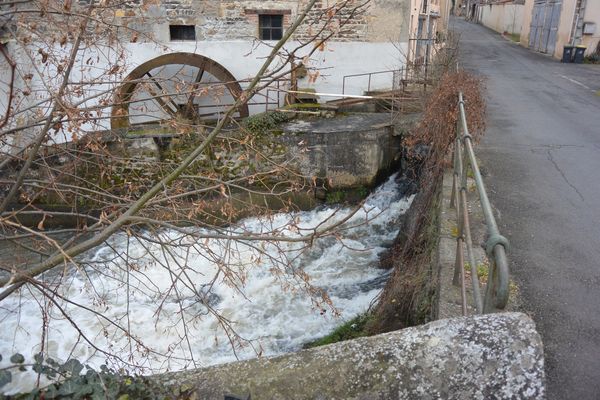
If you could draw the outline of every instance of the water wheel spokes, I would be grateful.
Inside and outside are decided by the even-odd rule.
[[[217,119],[238,99],[242,92],[241,86],[229,71],[213,60],[193,53],[174,53],[161,56],[142,64],[131,72],[117,92],[112,112],[111,126],[113,130],[123,131],[127,133],[162,134],[177,134],[182,126],[189,130],[211,119]],[[245,104],[237,109],[233,117],[248,117],[248,108]]]

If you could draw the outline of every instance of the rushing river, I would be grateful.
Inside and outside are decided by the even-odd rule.
[[[278,248],[272,244],[241,244],[215,239],[206,239],[200,247],[179,232],[165,230],[146,235],[148,240],[133,239],[124,234],[114,235],[108,243],[86,254],[81,260],[86,266],[68,271],[62,277],[55,271],[44,278],[50,287],[61,278],[54,304],[34,289],[24,289],[0,303],[0,352],[4,366],[10,355],[19,351],[29,360],[42,349],[58,361],[74,357],[96,368],[103,364],[116,368],[128,363],[127,370],[148,373],[210,365],[263,355],[273,355],[300,349],[304,343],[323,336],[342,323],[367,310],[385,283],[390,272],[376,268],[378,257],[398,234],[398,219],[407,209],[413,197],[402,198],[393,175],[368,197],[363,208],[345,222],[339,236],[317,239],[308,249],[296,242],[281,242]],[[302,228],[312,228],[327,220],[328,224],[342,220],[352,209],[321,208],[294,214],[278,214],[268,219],[251,218],[241,221],[236,227],[239,231],[260,233],[276,231],[289,237],[297,237]],[[0,390],[6,393],[30,389],[36,380],[34,375],[22,374]],[[308,275],[312,287],[326,291],[333,304],[317,303],[302,288]],[[165,248],[156,242],[157,235],[178,245]],[[216,264],[223,261],[229,266],[226,274]],[[243,340],[230,342],[233,330]],[[127,328],[135,340],[130,340],[120,328]],[[210,310],[224,317],[220,322]],[[107,357],[103,350],[121,358]],[[47,330],[42,339],[42,328],[46,322]],[[293,219],[296,230],[287,226]],[[69,319],[76,322],[79,333],[72,325]],[[288,275],[290,269],[297,273],[292,277]]]

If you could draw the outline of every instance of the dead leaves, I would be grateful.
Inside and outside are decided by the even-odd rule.
[[[49,55],[44,49],[40,48],[38,50],[38,54],[42,55],[41,56],[41,60],[43,64],[47,64],[46,63],[48,60]]]

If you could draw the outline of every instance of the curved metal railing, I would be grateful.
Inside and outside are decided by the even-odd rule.
[[[454,161],[453,182],[451,204],[456,210],[458,225],[457,246],[454,276],[454,284],[461,287],[463,314],[467,315],[467,298],[466,291],[464,250],[466,249],[467,260],[471,267],[471,280],[473,295],[473,299],[477,313],[488,313],[503,310],[508,303],[509,291],[509,271],[506,251],[509,245],[508,240],[500,234],[477,162],[473,148],[472,138],[468,130],[465,107],[462,93],[459,93],[458,103],[459,107],[459,116],[453,157]],[[471,234],[467,198],[467,171],[470,167],[478,192],[487,230],[487,239],[485,245],[486,254],[489,262],[488,278],[483,299],[481,292],[481,286],[478,276]]]

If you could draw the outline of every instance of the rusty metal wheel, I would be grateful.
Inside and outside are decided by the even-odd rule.
[[[241,86],[227,69],[213,60],[197,54],[189,53],[171,53],[153,59],[140,65],[129,74],[124,83],[118,90],[112,110],[111,128],[115,130],[154,132],[165,132],[177,126],[192,126],[213,119],[218,119],[234,102],[242,92]],[[248,117],[248,106],[244,105],[237,110],[233,117]]]

